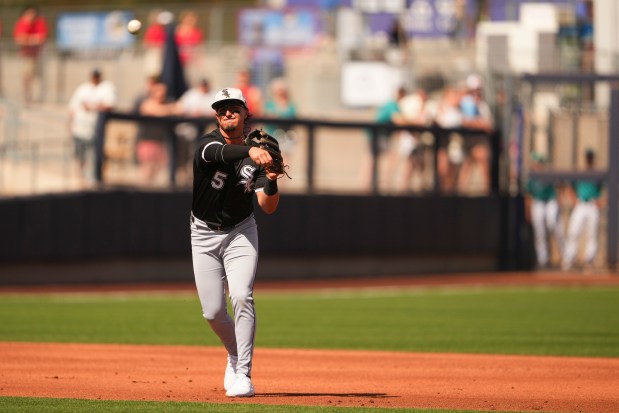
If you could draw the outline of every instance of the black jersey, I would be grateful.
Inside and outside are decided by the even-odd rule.
[[[246,157],[237,161],[226,163],[216,159],[216,150],[219,145],[227,145],[218,128],[202,137],[194,156],[193,171],[193,191],[192,212],[195,217],[214,227],[230,227],[236,225],[253,213],[253,199],[255,190],[263,188],[267,178],[265,170],[257,165],[251,158]]]

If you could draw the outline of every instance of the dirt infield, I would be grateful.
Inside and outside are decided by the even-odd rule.
[[[0,375],[0,395],[115,400],[146,400],[210,402],[219,403],[239,402],[300,405],[474,409],[484,410],[605,413],[619,410],[619,359],[599,359],[554,357],[503,356],[352,351],[331,351],[276,349],[256,349],[253,379],[258,393],[254,399],[230,399],[225,397],[222,384],[226,353],[222,349],[209,347],[32,343],[0,343],[2,371]]]
[[[222,384],[226,352],[218,347],[29,343],[0,342],[0,395],[115,400],[152,400],[227,403],[234,402],[263,404],[372,407],[443,408],[481,410],[602,413],[619,411],[619,359],[611,358],[516,356],[325,350],[271,349],[256,348],[253,378],[258,395],[251,399],[230,399],[225,397]],[[383,285],[508,284],[618,284],[618,276],[580,277],[550,274],[543,277],[514,274],[510,276],[442,277],[400,279],[356,280],[355,287]],[[301,288],[325,288],[324,283],[314,281],[284,284],[262,283],[256,289]],[[351,283],[335,281],[328,284],[328,288],[347,288]],[[84,287],[65,288],[64,290],[84,291]],[[0,290],[18,292],[23,288]]]

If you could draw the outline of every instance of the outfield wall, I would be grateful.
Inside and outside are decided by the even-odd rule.
[[[388,275],[439,272],[495,271],[518,265],[524,246],[514,237],[520,200],[500,197],[392,197],[325,195],[282,195],[278,212],[270,217],[258,211],[256,216],[260,231],[261,260],[258,277],[306,277],[352,275]],[[119,189],[102,191],[4,199],[0,200],[1,227],[0,236],[0,284],[23,283],[170,281],[192,279],[189,230],[190,191],[152,192]]]

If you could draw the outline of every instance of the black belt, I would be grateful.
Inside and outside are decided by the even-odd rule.
[[[213,224],[203,221],[206,224],[209,229],[216,231],[220,231],[225,232],[230,230],[236,227],[239,224],[237,224],[226,226],[221,225],[217,224]],[[196,218],[195,218],[192,213],[191,218],[192,223],[195,223]]]
[[[236,227],[236,225],[227,226],[215,225],[207,223],[207,226],[212,230],[226,232]]]

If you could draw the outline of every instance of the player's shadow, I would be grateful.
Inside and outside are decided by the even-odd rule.
[[[284,392],[279,393],[257,393],[254,397],[320,397],[329,396],[333,397],[354,398],[364,397],[369,398],[395,398],[400,396],[395,396],[389,395],[385,393],[306,393]]]

